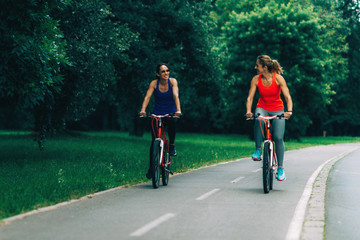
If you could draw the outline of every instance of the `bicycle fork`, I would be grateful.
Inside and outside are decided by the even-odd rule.
[[[277,166],[277,164],[275,158],[275,153],[274,144],[271,138],[271,126],[269,121],[266,122],[267,126],[266,130],[267,137],[265,141],[263,142],[269,142],[270,153],[270,162],[271,170],[275,170]]]
[[[169,159],[170,160],[170,157],[168,152],[167,151],[167,156],[164,156],[164,147],[166,147],[163,139],[161,138],[156,138],[155,141],[159,141],[160,143],[160,151],[159,166],[164,167],[164,170],[168,172],[172,175],[173,175],[173,172],[172,172],[166,168],[170,163],[170,161],[167,161]],[[164,157],[165,157],[164,164],[162,162]]]
[[[269,142],[270,157],[270,161],[269,163],[271,167],[272,170],[275,170],[276,166],[275,162],[274,161],[274,145],[272,141],[271,140],[267,140],[264,142]]]
[[[164,145],[164,141],[160,138],[156,138],[155,141],[159,141],[160,143],[160,153],[159,164],[161,167],[163,156],[164,150],[163,152]]]

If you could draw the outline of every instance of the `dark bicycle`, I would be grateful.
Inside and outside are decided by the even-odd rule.
[[[271,191],[273,187],[274,172],[275,172],[278,166],[277,165],[277,160],[275,152],[274,144],[271,133],[271,120],[276,119],[287,119],[285,118],[284,118],[284,114],[272,116],[261,116],[259,113],[257,117],[248,118],[248,120],[252,120],[257,119],[260,121],[260,127],[261,125],[261,121],[264,122],[265,128],[265,133],[263,132],[264,137],[265,139],[263,145],[263,152],[262,156],[263,164],[263,187],[264,193],[269,193],[270,189]]]
[[[152,130],[155,136],[155,137],[151,151],[152,151],[151,157],[152,155],[150,166],[151,175],[153,188],[158,188],[160,183],[160,175],[161,173],[162,182],[164,186],[168,185],[169,179],[169,174],[173,175],[174,174],[170,171],[171,157],[169,153],[169,143],[166,137],[166,127],[163,121],[163,118],[178,118],[172,114],[161,115],[157,115],[151,114],[150,116],[146,116],[152,119]]]

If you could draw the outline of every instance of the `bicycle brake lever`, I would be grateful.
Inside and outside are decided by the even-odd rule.
[[[284,113],[281,114],[276,116],[280,119],[283,119],[284,117]]]

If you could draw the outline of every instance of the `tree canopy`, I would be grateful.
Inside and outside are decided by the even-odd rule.
[[[330,135],[359,135],[357,117],[359,113],[359,62],[360,48],[359,1],[311,0],[302,1],[288,0],[274,1],[246,0],[242,1],[228,0],[160,0],[150,1],[128,0],[24,0],[22,4],[5,0],[0,2],[0,31],[2,38],[0,46],[0,108],[2,112],[0,119],[0,128],[35,129],[44,135],[46,131],[77,128],[102,130],[109,129],[125,130],[140,135],[137,115],[149,84],[155,77],[155,66],[161,62],[168,63],[172,76],[178,80],[183,114],[180,130],[210,132],[250,133],[253,129],[244,121],[245,105],[257,55],[266,54],[279,61],[284,69],[284,75],[294,102],[294,115],[287,125],[287,136],[318,135],[327,130]]]
[[[274,1],[270,1],[263,7],[246,13],[232,13],[228,22],[224,25],[223,32],[227,43],[226,47],[229,54],[228,73],[235,78],[233,85],[235,95],[246,97],[250,82],[254,73],[253,69],[258,55],[266,54],[279,61],[283,68],[285,77],[293,99],[296,116],[291,122],[290,131],[294,135],[304,135],[307,129],[316,119],[320,119],[327,113],[326,108],[332,101],[332,97],[335,93],[334,88],[347,74],[347,61],[342,55],[347,50],[344,38],[341,34],[341,20],[332,18],[331,25],[326,22],[332,17],[332,15],[320,17],[318,12],[310,5],[306,7],[297,3],[279,4]],[[238,101],[233,107],[237,109],[244,109],[244,102]],[[336,75],[330,74],[335,71],[339,71]]]

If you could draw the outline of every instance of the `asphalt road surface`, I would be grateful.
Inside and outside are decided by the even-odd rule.
[[[344,158],[339,160],[334,167],[334,169],[330,174],[328,180],[326,198],[326,214],[327,218],[326,227],[326,233],[325,235],[327,240],[340,240],[338,239],[356,240],[360,239],[360,203],[359,205],[360,197],[360,190],[359,186],[360,180],[360,152],[359,150],[350,154]]]
[[[341,156],[331,172],[327,189],[329,193],[326,198],[326,212],[327,216],[326,239],[359,239],[359,221],[351,227],[345,228],[354,218],[359,216],[359,186],[360,162],[356,160],[360,158],[360,144],[343,144],[339,145],[323,146],[285,152],[285,169],[287,180],[283,182],[274,181],[274,189],[268,194],[263,194],[261,163],[252,161],[248,158],[204,168],[171,177],[168,186],[162,186],[158,189],[153,189],[151,182],[128,188],[118,189],[58,207],[51,210],[5,220],[7,224],[0,226],[0,240],[20,240],[32,239],[37,240],[84,239],[88,240],[97,239],[165,239],[207,239],[258,239],[300,239],[300,232],[296,230],[303,225],[303,215],[302,206],[306,206],[308,200],[305,193],[315,172],[330,159]],[[342,232],[346,231],[346,235],[334,235],[341,228]],[[344,196],[340,196],[338,192],[345,192],[347,201],[344,203]],[[344,204],[347,212],[343,216]],[[344,172],[349,173],[344,178]]]

